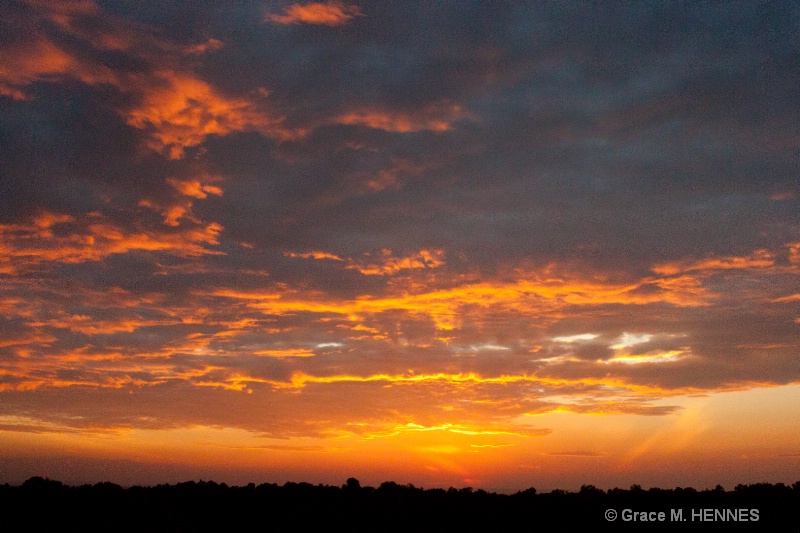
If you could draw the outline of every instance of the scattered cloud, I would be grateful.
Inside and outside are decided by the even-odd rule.
[[[368,275],[390,275],[398,272],[402,270],[425,269],[437,268],[445,264],[443,250],[421,250],[415,254],[405,257],[394,257],[391,250],[387,249],[383,249],[380,254],[376,257],[369,256],[362,260],[358,261],[351,261],[345,268],[358,270],[361,274]]]
[[[325,3],[313,2],[302,4],[292,4],[284,8],[283,14],[274,14],[270,13],[265,16],[265,21],[284,25],[295,24],[310,24],[315,25],[338,26],[346,24],[356,17],[363,15],[359,6],[335,1],[329,1]]]
[[[270,116],[245,98],[226,98],[213,89],[209,84],[190,75],[168,71],[162,71],[156,75],[155,83],[142,88],[142,102],[125,114],[128,125],[148,131],[150,139],[148,145],[156,151],[167,154],[171,159],[181,159],[185,149],[199,145],[210,135],[224,135],[239,131],[258,131],[268,136],[284,140],[296,138],[304,135],[301,130],[292,131],[283,127],[283,118]]]
[[[185,48],[186,53],[191,54],[202,54],[207,52],[212,51],[218,50],[224,46],[224,43],[218,39],[213,38],[209,38],[208,40],[202,43],[191,45]]]
[[[219,243],[218,238],[223,229],[220,224],[212,223],[183,229],[177,232],[166,232],[158,230],[127,230],[98,213],[90,213],[80,218],[45,212],[28,223],[0,225],[0,234],[5,242],[0,247],[4,255],[0,262],[0,271],[10,274],[49,263],[62,263],[71,264],[102,260],[108,256],[136,251],[164,252],[181,257],[186,257],[225,253],[211,248]],[[59,229],[59,235],[54,235],[53,229]]]
[[[748,256],[737,257],[733,256],[707,259],[694,261],[695,260],[683,261],[660,265],[653,268],[653,272],[664,275],[673,275],[684,272],[703,270],[755,269],[772,267],[775,263],[775,258],[773,254],[766,250],[757,250]]]
[[[365,126],[371,128],[393,132],[406,133],[424,131],[429,131],[440,133],[451,130],[454,123],[472,117],[461,106],[445,103],[431,106],[415,113],[408,113],[375,109],[357,109],[338,116],[333,121],[338,124]]]
[[[181,159],[186,149],[199,145],[210,135],[224,135],[240,131],[255,131],[280,140],[296,139],[306,133],[302,130],[283,127],[284,118],[271,113],[247,98],[226,96],[188,70],[176,69],[170,58],[221,46],[221,41],[211,39],[199,47],[190,47],[186,52],[150,33],[141,44],[128,38],[133,29],[131,25],[104,15],[92,2],[86,2],[85,9],[56,9],[34,2],[35,7],[44,11],[71,35],[86,40],[97,50],[123,49],[134,57],[136,61],[148,64],[148,73],[117,71],[87,55],[81,55],[64,46],[38,36],[34,42],[7,49],[8,59],[0,69],[0,94],[20,100],[30,98],[24,89],[36,81],[56,82],[66,78],[76,79],[90,86],[108,85],[129,96],[134,104],[118,108],[127,124],[147,132],[149,147],[174,159]],[[118,33],[106,33],[102,39],[83,31],[81,21],[87,17],[108,22]],[[124,45],[116,41],[116,37],[127,40]]]
[[[221,188],[217,186],[202,183],[198,180],[187,180],[183,181],[172,178],[168,178],[167,182],[183,195],[200,199],[205,199],[210,194],[218,196],[221,196],[223,192]]]
[[[338,256],[334,254],[329,253],[320,251],[313,251],[311,252],[300,253],[292,252],[284,252],[284,256],[295,258],[302,258],[320,260],[324,259],[338,261],[345,261]]]

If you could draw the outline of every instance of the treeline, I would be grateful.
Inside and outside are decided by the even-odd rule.
[[[76,487],[35,476],[19,486],[0,485],[0,510],[5,525],[18,524],[26,530],[92,531],[230,531],[243,528],[265,531],[580,531],[592,529],[658,531],[692,530],[703,531],[800,531],[800,483],[739,485],[729,492],[719,486],[714,490],[640,488],[601,490],[588,484],[575,493],[558,490],[541,494],[532,488],[508,496],[470,488],[426,489],[386,481],[377,488],[363,487],[352,477],[342,487],[296,483],[235,486],[207,481],[127,488],[108,482]]]

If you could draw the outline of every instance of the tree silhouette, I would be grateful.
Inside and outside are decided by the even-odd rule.
[[[191,481],[170,485],[124,488],[109,482],[73,487],[46,478],[34,477],[19,486],[0,485],[0,511],[6,524],[26,524],[33,529],[127,531],[191,531],[249,529],[268,531],[340,530],[353,531],[479,531],[494,530],[517,531],[566,531],[607,529],[606,510],[633,509],[668,512],[672,509],[682,509],[688,521],[682,525],[700,531],[726,531],[746,528],[750,531],[800,530],[800,481],[791,485],[760,483],[749,485],[738,484],[732,492],[718,486],[711,490],[644,488],[634,484],[629,490],[617,488],[605,491],[592,485],[583,485],[578,492],[558,490],[539,494],[534,487],[508,496],[471,488],[427,489],[386,481],[377,488],[363,487],[357,479],[349,477],[341,487],[288,482],[282,486],[271,484],[232,486],[212,481]],[[746,519],[753,517],[748,510],[757,509],[758,523],[707,522],[693,523],[690,512],[700,509],[744,510]],[[648,531],[676,530],[668,521],[661,524],[648,524]],[[617,519],[612,528],[635,530],[634,525]]]

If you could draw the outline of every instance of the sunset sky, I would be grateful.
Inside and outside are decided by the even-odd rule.
[[[800,12],[797,2],[342,2],[29,1],[0,3],[0,483],[19,483],[36,474],[75,483],[151,484],[201,478],[230,483],[302,481],[341,484],[352,475],[368,486],[388,480],[427,487],[470,486],[508,492],[529,488],[724,486],[760,482],[796,482],[800,476]]]

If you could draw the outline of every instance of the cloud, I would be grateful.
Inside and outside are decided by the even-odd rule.
[[[346,125],[356,125],[393,132],[406,133],[416,132],[425,130],[440,133],[451,130],[455,122],[472,116],[464,110],[461,106],[443,103],[430,106],[415,112],[410,113],[399,111],[390,111],[375,109],[358,109],[347,112],[333,119],[334,123]]]
[[[290,252],[284,252],[284,256],[295,258],[309,258],[317,260],[322,260],[324,259],[338,261],[345,261],[337,255],[321,251],[313,251],[311,252],[302,253]]]
[[[789,260],[791,264],[800,267],[800,242],[792,243],[786,245],[789,249]]]
[[[481,426],[475,426],[447,423],[428,426],[412,422],[377,431],[362,430],[362,434],[368,439],[392,437],[406,433],[417,433],[440,432],[471,436],[498,436],[521,437],[525,438],[546,436],[553,431],[549,429],[538,429],[491,425]],[[478,445],[477,447],[491,447],[491,445]]]
[[[127,124],[149,132],[149,146],[156,151],[165,153],[172,159],[182,158],[185,149],[199,145],[210,135],[226,135],[232,132],[254,130],[286,141],[304,135],[301,130],[290,130],[283,127],[282,117],[272,117],[257,108],[252,102],[245,99],[232,99],[221,96],[208,84],[190,75],[162,70],[143,89],[143,98],[139,105],[126,112]]]
[[[405,257],[393,257],[391,249],[383,249],[377,257],[367,257],[358,261],[350,261],[346,268],[358,270],[361,274],[368,275],[389,275],[394,274],[402,270],[425,269],[430,269],[439,267],[445,264],[443,250],[421,250],[415,254]]]
[[[691,260],[659,265],[653,268],[653,272],[664,275],[672,275],[684,272],[703,270],[755,269],[771,267],[775,264],[775,258],[773,254],[766,250],[755,250],[751,255],[739,257],[728,257],[712,258],[695,261]]]
[[[368,177],[366,181],[366,188],[371,192],[376,192],[388,189],[399,189],[404,185],[402,177],[419,176],[424,170],[423,165],[418,165],[411,161],[402,159],[394,159],[388,168],[380,170],[376,175]]]
[[[193,214],[193,202],[189,201],[184,197],[202,199],[206,199],[210,193],[220,197],[223,193],[222,188],[216,186],[203,184],[198,180],[177,180],[173,178],[169,178],[165,181],[174,188],[180,195],[177,199],[170,199],[166,202],[162,200],[141,199],[138,203],[138,207],[149,208],[161,213],[164,217],[163,224],[172,227],[177,227],[184,223],[199,225],[203,222]]]
[[[201,183],[199,180],[185,180],[183,181],[172,178],[168,178],[167,182],[183,195],[200,199],[205,199],[210,194],[220,196],[224,193],[220,187]]]
[[[320,294],[314,298],[303,298],[290,293],[256,291],[250,292],[231,289],[215,289],[210,295],[244,301],[249,306],[270,315],[301,312],[338,315],[374,315],[394,310],[429,315],[439,328],[448,330],[458,326],[461,310],[471,306],[487,309],[498,309],[558,316],[558,310],[568,305],[589,305],[627,304],[642,305],[657,303],[667,303],[679,306],[707,306],[714,295],[702,288],[696,280],[679,278],[646,279],[636,283],[618,285],[583,281],[542,279],[536,273],[531,273],[531,278],[507,283],[488,282],[465,284],[445,289],[383,297],[363,297],[352,300],[329,299]],[[409,261],[409,267],[425,268],[424,260]],[[406,263],[390,263],[386,271],[395,271]],[[641,291],[640,288],[652,286],[658,287],[656,291]]]
[[[4,50],[8,57],[0,68],[0,95],[5,95],[17,100],[27,100],[30,96],[23,90],[31,84],[38,81],[50,81],[66,76],[70,76],[88,84],[118,83],[118,77],[113,71],[102,66],[87,65],[49,41],[41,39],[32,43]]]
[[[315,357],[315,352],[309,349],[297,348],[286,348],[284,349],[274,349],[253,351],[253,355],[279,358],[290,357]]]
[[[99,261],[109,256],[134,251],[164,252],[181,257],[189,257],[224,253],[209,247],[219,244],[218,237],[223,228],[220,224],[214,223],[187,228],[176,232],[165,232],[157,230],[129,230],[117,225],[99,213],[90,213],[80,218],[44,212],[26,224],[12,224],[0,225],[0,235],[4,241],[0,248],[4,254],[0,262],[0,272],[13,273],[51,263],[75,264],[90,261]],[[59,228],[59,235],[54,235],[52,228]]]
[[[325,259],[347,263],[344,268],[358,271],[364,275],[391,275],[404,270],[431,269],[439,267],[445,264],[443,250],[422,250],[407,257],[397,257],[392,255],[392,250],[384,249],[378,254],[365,253],[361,259],[343,259],[337,255],[321,251],[315,251],[303,253],[289,252],[284,252],[284,256],[288,257],[321,260]]]
[[[133,100],[132,105],[119,106],[118,110],[129,126],[146,131],[148,147],[173,159],[181,159],[186,149],[200,145],[209,135],[224,135],[240,131],[255,131],[280,140],[296,139],[306,133],[302,130],[283,127],[284,118],[271,113],[259,104],[264,100],[225,96],[188,69],[176,68],[176,59],[185,53],[194,54],[196,50],[190,47],[187,51],[150,33],[141,42],[129,37],[136,27],[102,12],[93,3],[87,2],[84,9],[54,9],[45,5],[34,4],[34,8],[55,21],[68,36],[84,40],[98,51],[119,49],[147,68],[140,72],[116,71],[94,58],[95,54],[82,54],[37,35],[35,42],[6,48],[8,59],[0,69],[0,93],[16,99],[29,98],[24,88],[37,81],[55,82],[65,78],[73,78],[91,86],[110,85]],[[85,31],[83,23],[87,19],[112,27],[99,38],[97,34]],[[219,40],[209,40],[205,45],[218,48]]]
[[[185,48],[186,53],[193,54],[202,54],[211,51],[218,50],[224,46],[223,42],[217,39],[213,38],[209,38],[207,41],[199,44],[189,46]]]
[[[798,294],[794,294],[785,296],[778,298],[772,300],[773,303],[779,303],[796,301],[800,300],[800,293],[796,293]]]
[[[284,8],[283,14],[265,14],[265,21],[286,25],[303,23],[308,24],[334,26],[344,25],[357,16],[363,16],[359,6],[335,1],[329,1],[325,3],[312,2],[305,4],[293,4]]]

